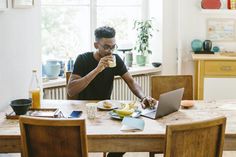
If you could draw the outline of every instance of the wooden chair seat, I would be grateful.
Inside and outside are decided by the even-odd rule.
[[[88,157],[87,137],[86,135],[85,120],[79,119],[62,119],[30,117],[26,116],[21,116],[19,120],[21,133],[22,151],[23,157]]]
[[[226,118],[224,117],[220,117],[210,120],[208,120],[199,122],[183,124],[168,125],[166,128],[166,140],[164,157],[222,157],[224,141],[225,132]]]

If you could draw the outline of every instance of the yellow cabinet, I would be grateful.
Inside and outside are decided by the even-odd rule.
[[[204,99],[204,95],[208,95],[205,93],[204,87],[208,87],[207,86],[203,84],[208,82],[203,80],[209,80],[209,78],[219,78],[219,80],[225,80],[220,78],[236,78],[236,57],[221,56],[220,54],[214,54],[216,55],[208,54],[193,54],[192,57],[195,63],[195,77],[194,81],[195,83],[194,90],[195,88],[194,97],[195,99],[200,100]],[[223,94],[227,94],[227,91],[222,91]],[[216,88],[218,85],[220,88],[220,85],[215,84]],[[211,91],[214,92],[214,89]]]

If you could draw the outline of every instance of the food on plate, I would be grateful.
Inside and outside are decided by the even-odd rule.
[[[116,112],[120,117],[129,116],[134,112],[134,109],[127,110],[117,109]]]
[[[108,102],[109,101],[104,101],[103,103],[103,107],[108,109],[112,108],[112,103]]]
[[[121,117],[129,116],[132,115],[135,110],[135,102],[133,103],[134,102],[127,104],[122,104],[122,108],[118,109],[115,110],[116,113]]]

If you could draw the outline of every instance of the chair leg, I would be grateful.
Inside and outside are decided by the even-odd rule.
[[[103,157],[106,157],[106,152],[103,152]]]
[[[149,152],[149,157],[155,157],[155,153],[153,152]]]

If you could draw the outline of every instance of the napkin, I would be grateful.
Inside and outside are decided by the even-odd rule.
[[[130,117],[124,117],[122,121],[122,126],[120,130],[123,131],[141,131],[143,130],[145,125],[144,120]]]

